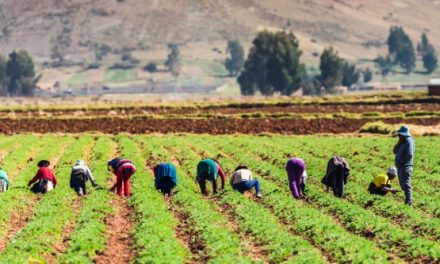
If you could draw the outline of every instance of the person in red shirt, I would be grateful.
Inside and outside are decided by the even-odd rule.
[[[110,191],[117,190],[118,195],[122,197],[123,193],[123,188],[125,197],[130,197],[130,177],[136,172],[136,168],[130,160],[126,159],[115,158],[115,159],[108,161],[107,166],[108,164],[108,170],[112,172],[117,178],[116,183],[111,187]]]
[[[28,186],[30,186],[34,184],[31,189],[34,193],[46,193],[50,191],[54,188],[55,188],[57,184],[57,180],[52,169],[49,168],[50,162],[46,160],[42,160],[38,162],[38,166],[39,168],[35,176],[29,181]]]

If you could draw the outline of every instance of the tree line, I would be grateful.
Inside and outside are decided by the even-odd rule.
[[[0,95],[19,96],[32,96],[39,80],[41,76],[36,76],[34,65],[33,61],[30,55],[25,51],[20,51],[18,52],[14,51],[6,58],[0,55]]]
[[[422,33],[420,42],[417,44],[417,48],[415,49],[411,39],[408,34],[406,34],[402,27],[391,27],[387,40],[388,52],[387,56],[378,56],[375,61],[379,68],[382,75],[385,76],[391,72],[395,66],[400,66],[407,74],[412,73],[416,66],[417,57],[417,53],[420,57],[427,74],[432,73],[438,66],[438,60],[436,51],[429,41],[426,33]]]
[[[290,32],[273,32],[263,31],[257,35],[241,70],[230,70],[231,74],[239,73],[237,78],[242,95],[253,95],[259,92],[264,95],[271,95],[278,93],[285,95],[290,95],[301,87],[305,95],[317,95],[323,93],[333,93],[336,87],[340,85],[349,87],[363,79],[364,83],[372,80],[373,72],[368,68],[360,70],[353,64],[341,58],[336,50],[331,47],[326,48],[321,54],[319,68],[321,74],[310,75],[306,69],[305,64],[301,63],[300,58],[302,54],[298,41],[294,34]],[[407,74],[414,70],[416,61],[416,54],[411,40],[401,27],[392,27],[387,40],[388,50],[388,55],[384,57],[380,56],[374,60],[383,75],[388,74],[397,65],[404,69]],[[435,49],[429,42],[427,35],[423,33],[420,42],[417,46],[417,51],[420,55],[427,73],[432,73],[437,67],[437,55]],[[231,67],[231,61],[235,56],[239,62],[240,58],[231,51],[231,59],[227,59],[225,63],[226,68]],[[228,50],[235,50],[231,49],[228,45]]]
[[[264,95],[271,95],[278,93],[285,95],[290,95],[302,87],[304,94],[311,95],[334,92],[335,87],[342,84],[348,86],[358,82],[361,74],[366,82],[370,81],[372,77],[372,72],[368,69],[363,71],[357,70],[355,65],[348,62],[339,57],[338,52],[331,47],[325,49],[320,57],[320,74],[312,76],[307,72],[305,64],[301,63],[300,59],[302,52],[299,48],[299,44],[297,39],[293,33],[281,31],[279,32],[273,32],[263,31],[258,34],[254,41],[247,58],[237,80],[243,95],[254,95],[257,91]]]

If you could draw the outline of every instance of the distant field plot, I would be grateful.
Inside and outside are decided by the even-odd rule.
[[[75,74],[66,81],[66,84],[69,85],[73,86],[78,85],[85,84],[89,82],[88,76],[87,73],[83,72]]]
[[[396,138],[384,137],[315,136],[250,136],[242,135],[220,136],[198,135],[103,135],[83,134],[76,136],[55,134],[29,135],[0,136],[0,162],[10,177],[11,187],[8,192],[0,194],[1,207],[0,224],[0,263],[256,263],[438,263],[440,259],[440,211],[438,191],[440,164],[437,160],[440,137],[418,137],[413,180],[415,205],[411,208],[404,205],[402,193],[384,197],[372,196],[365,190],[374,176],[385,171],[393,162],[392,148]],[[221,194],[202,197],[194,180],[196,167],[199,160],[207,157],[218,158],[229,177],[239,162],[248,165],[261,182],[264,198],[258,199],[232,191],[228,184]],[[344,199],[338,199],[326,191],[319,181],[325,172],[327,160],[334,154],[345,155],[352,168]],[[130,199],[121,199],[107,190],[115,179],[107,172],[106,161],[115,155],[132,159],[138,170],[131,180],[133,195]],[[288,157],[302,157],[307,163],[308,180],[305,200],[294,200],[289,191],[284,167]],[[34,196],[25,186],[37,169],[35,164],[38,159],[50,159],[60,184],[50,194]],[[79,158],[84,159],[91,167],[100,188],[89,187],[89,194],[81,200],[69,187],[70,166]],[[176,195],[166,198],[155,189],[151,166],[164,161],[173,162],[178,172],[178,185]]]
[[[103,82],[120,82],[136,80],[137,76],[136,71],[135,69],[129,69],[125,70],[121,69],[108,69],[105,71],[104,78]]]

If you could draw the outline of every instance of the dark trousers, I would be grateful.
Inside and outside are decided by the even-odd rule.
[[[47,188],[48,180],[40,180],[31,187],[31,191],[36,194],[39,193],[47,193]]]
[[[163,194],[170,194],[172,189],[175,187],[175,184],[170,177],[164,177],[157,183],[156,188],[156,189],[160,190]]]
[[[371,193],[369,194],[374,194],[384,196],[388,193],[385,191],[381,190],[381,187],[377,187],[374,183],[370,183],[368,190]],[[389,184],[385,185],[386,187],[391,188],[391,186],[392,185]]]
[[[237,190],[242,193],[246,191],[250,190],[254,187],[257,194],[260,193],[260,184],[258,180],[252,180],[250,181],[242,181],[233,185],[233,189]]]
[[[345,175],[344,168],[341,166],[337,166],[333,172],[330,178],[331,180],[331,184],[333,191],[334,195],[337,197],[342,197],[344,193],[344,182],[345,184],[344,173]]]
[[[201,176],[197,178],[197,180],[199,184],[202,194],[206,195],[208,194],[207,192],[206,185],[206,181],[210,181],[208,179],[208,175],[204,173],[205,174],[199,175]],[[217,193],[217,182],[216,180],[212,180],[213,192],[216,193]]]
[[[398,177],[400,186],[404,193],[405,197],[405,204],[410,205],[412,204],[412,187],[411,180],[413,168],[412,166],[402,166],[404,167],[399,167],[397,168],[398,172]]]
[[[70,181],[70,187],[74,189],[77,194],[81,196],[87,194],[86,185],[86,176],[82,174],[74,174],[76,175],[72,175]]]

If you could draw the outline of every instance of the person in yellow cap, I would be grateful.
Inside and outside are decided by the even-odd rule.
[[[384,196],[385,195],[389,192],[390,192],[394,194],[399,191],[397,190],[392,188],[391,183],[391,182],[397,175],[397,171],[396,167],[392,166],[388,170],[387,174],[380,174],[376,176],[370,184],[368,188],[368,191],[372,194],[376,194]]]

